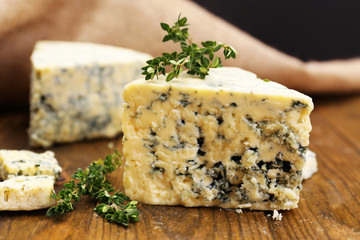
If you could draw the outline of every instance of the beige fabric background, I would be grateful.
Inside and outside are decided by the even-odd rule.
[[[230,44],[236,48],[239,54],[236,60],[226,61],[224,65],[238,66],[256,73],[261,77],[277,81],[289,87],[309,93],[350,92],[358,92],[360,88],[360,59],[344,60],[336,60],[328,62],[303,62],[295,58],[282,53],[262,43],[240,30],[208,12],[192,2],[183,0],[48,0],[0,0],[0,106],[26,106],[28,101],[30,64],[29,59],[35,42],[39,40],[61,40],[93,42],[131,48],[157,56],[164,52],[178,49],[176,44],[161,42],[164,33],[160,26],[160,22],[173,23],[181,11],[182,16],[186,16],[191,25],[189,31],[195,42],[206,40],[215,40]]]

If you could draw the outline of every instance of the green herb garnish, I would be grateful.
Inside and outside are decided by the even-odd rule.
[[[171,40],[174,42],[180,42],[182,52],[162,53],[162,56],[147,61],[148,65],[142,68],[142,74],[145,75],[145,80],[153,79],[155,75],[158,79],[159,74],[165,75],[165,66],[171,65],[171,69],[166,78],[166,82],[170,81],[174,78],[178,78],[184,67],[188,69],[187,73],[198,76],[203,80],[208,73],[210,68],[215,68],[222,67],[220,57],[214,57],[214,53],[223,48],[223,52],[225,59],[234,58],[236,57],[236,50],[232,47],[228,45],[214,41],[205,41],[200,44],[204,47],[199,47],[197,44],[193,43],[189,35],[187,26],[188,26],[186,17],[180,18],[180,14],[178,19],[171,28],[167,23],[161,23],[161,28],[167,32],[162,41],[165,42]]]
[[[129,197],[120,192],[116,192],[111,195],[115,190],[110,182],[106,178],[106,174],[110,173],[120,166],[122,157],[116,150],[114,154],[106,156],[105,160],[101,159],[90,164],[85,171],[79,168],[71,177],[74,179],[69,182],[64,184],[65,188],[56,195],[54,191],[51,197],[57,201],[57,205],[49,208],[46,214],[48,216],[57,216],[73,210],[74,208],[74,204],[78,202],[81,196],[88,196],[99,201],[102,202],[93,209],[100,215],[105,217],[108,221],[128,226],[130,222],[136,222],[140,220],[139,216],[140,212],[137,208],[137,201],[129,201]],[[78,179],[77,183],[74,182]]]

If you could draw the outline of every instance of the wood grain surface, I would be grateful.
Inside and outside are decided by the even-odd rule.
[[[0,212],[0,239],[8,240],[13,239],[360,239],[360,102],[360,95],[351,96],[323,97],[314,99],[315,109],[311,116],[313,128],[310,147],[317,154],[319,170],[311,179],[304,181],[298,208],[290,211],[282,211],[283,221],[275,221],[269,216],[270,212],[244,210],[240,215],[231,210],[216,208],[187,208],[179,206],[155,206],[140,204],[141,216],[141,221],[126,228],[107,222],[92,211],[97,202],[84,198],[76,207],[74,211],[58,218],[50,218],[45,216],[46,210],[41,210],[25,212]],[[84,168],[92,161],[115,151],[107,146],[111,141],[117,149],[121,150],[121,135],[115,139],[110,139],[59,145],[51,148],[55,153],[66,174],[70,175],[79,167]],[[0,149],[30,149],[27,142],[28,112],[8,112],[0,114]],[[122,168],[111,175],[110,179],[118,188],[122,190]],[[37,151],[42,149],[31,149]]]

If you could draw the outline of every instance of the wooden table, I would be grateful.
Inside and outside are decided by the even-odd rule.
[[[141,221],[126,228],[107,222],[92,211],[97,202],[86,199],[82,200],[76,207],[75,211],[58,218],[49,218],[45,216],[46,209],[28,212],[0,212],[0,239],[8,240],[13,239],[170,239],[353,239],[360,239],[360,95],[353,96],[321,97],[315,99],[315,109],[311,116],[313,126],[310,148],[317,153],[318,158],[319,170],[311,179],[304,182],[298,209],[288,211],[282,211],[283,221],[275,221],[268,217],[269,212],[244,210],[241,215],[229,210],[214,208],[188,208],[177,206],[160,206],[140,205],[141,215]],[[121,137],[109,140],[102,140],[55,146],[51,148],[56,154],[65,172],[71,175],[78,167],[85,168],[90,162],[113,152],[108,146],[109,141],[114,143],[115,147],[121,149]],[[0,113],[0,149],[28,149],[26,129],[28,125],[28,113],[24,112]],[[110,180],[122,190],[122,168],[111,176]]]

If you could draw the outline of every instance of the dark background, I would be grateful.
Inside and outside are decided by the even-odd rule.
[[[343,58],[360,57],[360,0],[305,0],[301,1],[289,0],[226,0],[222,1],[218,0],[194,0],[200,5],[231,23],[267,44],[276,48],[284,52],[304,60],[327,60],[337,58]]]

